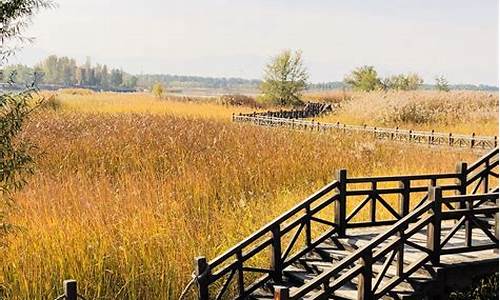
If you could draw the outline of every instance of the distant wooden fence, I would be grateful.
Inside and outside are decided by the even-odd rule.
[[[339,106],[338,104],[307,102],[304,107],[297,109],[284,110],[282,109],[278,111],[270,111],[256,112],[244,114],[240,114],[240,116],[259,117],[271,117],[291,119],[308,118],[314,117],[334,111]]]
[[[379,139],[434,145],[442,145],[465,148],[484,149],[492,149],[498,146],[497,136],[479,136],[474,133],[470,135],[447,133],[433,131],[420,131],[396,128],[375,127],[364,125],[353,125],[343,124],[339,122],[333,123],[316,122],[313,120],[305,120],[290,118],[267,116],[255,114],[240,114],[231,116],[234,122],[245,122],[263,126],[276,127],[286,127],[296,129],[323,131],[334,130],[346,133],[368,133]]]

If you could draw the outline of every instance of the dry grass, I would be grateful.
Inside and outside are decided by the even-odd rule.
[[[14,196],[18,205],[11,210],[10,221],[19,226],[19,230],[8,236],[0,251],[0,299],[53,299],[59,293],[62,279],[76,278],[86,299],[174,299],[190,277],[193,257],[200,254],[212,258],[266,223],[333,178],[335,170],[344,167],[353,175],[369,175],[440,172],[453,171],[457,160],[474,161],[478,155],[472,153],[408,146],[352,137],[249,126],[228,122],[228,117],[233,111],[242,109],[207,103],[189,103],[156,100],[148,95],[93,94],[88,96],[66,95],[59,97],[63,107],[57,111],[47,110],[31,121],[24,134],[39,144],[38,170],[24,190]]]
[[[397,127],[411,129],[432,130],[448,132],[471,134],[474,132],[481,135],[498,135],[498,93],[464,91],[447,93],[431,91],[420,91],[416,92],[394,92],[350,93],[351,100],[343,103],[343,108],[337,113],[324,117],[320,121],[354,124],[365,124],[376,126]],[[334,96],[326,94],[325,99]],[[341,93],[336,96],[341,98]],[[321,98],[320,94],[315,96]]]
[[[159,99],[148,93],[96,93],[88,95],[68,94],[60,94],[56,95],[56,99],[60,102],[63,110],[68,112],[91,113],[141,113],[164,114],[180,116],[212,118],[223,119],[229,121],[232,113],[247,112],[253,112],[255,108],[243,106],[237,106],[221,105],[217,104],[214,98],[198,98],[176,97],[168,97],[164,99]]]

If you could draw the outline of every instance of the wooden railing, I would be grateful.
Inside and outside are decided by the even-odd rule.
[[[441,251],[439,255],[459,251],[474,250],[469,242],[467,248],[454,249],[438,248],[435,239],[432,250],[425,251],[422,245],[411,245],[428,254],[425,259],[417,262],[407,270],[400,270],[400,276],[393,282],[382,286],[380,282],[375,285],[375,290],[367,289],[371,264],[396,248],[398,257],[403,257],[404,243],[408,243],[408,238],[429,224],[431,230],[438,230],[441,218],[451,218],[458,219],[457,224],[465,224],[470,228],[477,226],[489,227],[480,221],[469,217],[479,214],[491,217],[497,215],[492,207],[484,208],[485,203],[495,201],[494,195],[498,196],[498,190],[491,191],[491,184],[498,176],[498,148],[491,151],[469,167],[464,162],[458,163],[456,173],[397,176],[348,178],[346,170],[340,170],[337,174],[337,179],[320,190],[216,258],[209,262],[203,257],[196,258],[195,278],[198,284],[198,299],[221,299],[233,294],[236,299],[243,299],[270,281],[277,285],[282,281],[283,270],[318,245],[333,235],[344,236],[349,228],[388,225],[393,225],[389,230],[372,241],[364,248],[347,258],[333,269],[305,285],[291,296],[287,289],[277,288],[292,299],[297,299],[324,285],[323,293],[330,293],[352,278],[361,274],[359,293],[377,297],[408,276],[423,264],[430,260],[434,262],[438,259],[434,251]],[[400,239],[382,252],[374,250],[381,241],[395,234],[400,234]],[[452,191],[458,196],[439,201],[442,191]],[[327,285],[334,274],[338,275],[340,271],[344,272],[331,287]],[[368,220],[359,214],[369,204]],[[440,186],[437,190],[439,194],[428,193],[429,186]],[[438,202],[444,204],[450,213],[441,213],[441,205],[436,208]],[[380,219],[380,206],[389,213],[384,219]],[[484,192],[486,196],[477,194],[480,185]],[[429,210],[435,211],[431,216],[426,215]],[[354,268],[349,269],[352,264],[359,261]]]
[[[325,103],[307,102],[304,107],[296,109],[281,109],[277,111],[265,111],[249,113],[240,113],[239,116],[256,117],[272,117],[290,119],[298,119],[315,117],[323,114],[331,112],[339,106],[338,104],[329,103]]]
[[[331,221],[326,220],[318,216],[319,212],[332,205],[338,198],[338,194],[334,193],[339,184],[335,180],[287,212],[268,224],[209,263],[202,257],[196,258],[196,275],[198,276],[199,294],[199,299],[208,299],[211,292],[215,299],[221,299],[228,291],[233,280],[236,280],[236,293],[238,298],[244,298],[271,279],[275,282],[281,282],[282,270],[312,248],[324,241],[336,231],[337,226]],[[331,228],[318,236],[314,236],[311,230],[313,223],[327,224]],[[249,265],[251,259],[263,253],[266,257],[271,253],[270,260],[264,262],[264,266]],[[290,252],[298,246],[298,239],[300,234],[304,234],[304,244],[302,249],[294,253]],[[264,275],[252,282],[245,281],[245,277],[250,275]],[[215,285],[218,290],[209,292],[209,287]],[[289,235],[288,243],[283,243]]]
[[[464,253],[498,248],[498,221],[493,233],[476,220],[479,215],[495,214],[498,220],[498,189],[495,193],[443,197],[441,187],[429,187],[429,200],[414,211],[400,220],[386,231],[379,235],[368,244],[342,260],[334,267],[324,272],[292,293],[282,287],[277,289],[277,298],[281,300],[296,299],[308,295],[308,299],[323,299],[327,296],[334,295],[337,290],[357,277],[358,299],[379,299],[389,291],[414,273],[429,261],[435,266],[439,265],[441,256],[449,254]],[[444,232],[442,224],[446,220],[472,220],[489,238],[488,242],[472,246],[472,226],[465,228],[466,233],[463,239],[464,246],[447,247],[447,243],[455,235],[462,224],[460,221],[446,232],[445,238],[440,238]],[[420,252],[421,257],[405,268],[404,264],[405,246],[410,246]],[[427,240],[425,246],[409,240],[427,226]],[[466,209],[450,209],[444,212],[443,205],[447,208],[464,201],[470,204]],[[396,276],[386,276],[386,272],[393,262],[396,266]],[[373,281],[373,267],[376,263],[382,265],[381,270]],[[497,205],[491,205],[484,207],[473,204],[495,201]]]
[[[498,143],[496,136],[479,136],[475,134],[469,135],[446,133],[433,131],[420,131],[395,128],[374,127],[365,125],[351,125],[338,123],[332,123],[316,122],[312,120],[293,119],[268,116],[254,115],[240,115],[232,115],[233,122],[249,122],[257,125],[270,126],[282,126],[294,129],[301,129],[315,131],[321,131],[334,130],[346,133],[364,133],[369,134],[376,138],[397,141],[434,145],[443,145],[456,147],[480,149],[492,149],[497,147]]]

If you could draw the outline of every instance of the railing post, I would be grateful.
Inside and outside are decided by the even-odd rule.
[[[498,144],[497,140],[497,136],[494,136],[494,148],[496,148]]]
[[[208,278],[209,276],[209,267],[205,257],[201,256],[195,258],[195,275],[197,276],[198,290],[198,299],[201,300],[208,300],[209,298]]]
[[[399,188],[402,189],[400,196],[399,194],[400,213],[400,217],[402,218],[409,214],[410,198],[410,184],[411,184],[409,179],[403,179],[403,180],[399,182]]]
[[[375,224],[377,215],[376,213],[377,195],[377,181],[375,181],[375,180],[371,182],[371,194],[372,192],[370,203],[369,210],[370,208],[370,221]]]
[[[271,266],[272,272],[271,276],[275,284],[280,284],[282,281],[282,270],[281,247],[281,238],[280,225],[278,224],[272,228],[272,247]]]
[[[369,300],[373,299],[372,284],[372,250],[370,249],[365,252],[361,258],[361,262],[362,268],[361,272],[358,277],[358,281],[357,300]]]
[[[456,180],[456,184],[458,187],[456,193],[458,195],[466,195],[467,193],[467,170],[468,166],[466,162],[459,162],[456,166],[456,172],[458,177]],[[457,202],[456,204],[456,208],[458,209],[465,208],[465,203],[463,202]]]
[[[308,247],[310,246],[312,241],[311,232],[311,212],[310,205],[309,203],[306,207],[306,217],[305,226],[305,230],[306,246]]]
[[[483,180],[483,191],[484,193],[488,193],[489,191],[489,178],[490,162],[491,161],[487,160],[485,162],[485,170],[488,170],[488,172],[486,172],[484,177]]]
[[[495,232],[495,236],[497,239],[498,241],[499,237],[499,213],[497,210],[497,213],[495,215],[495,226],[494,230]],[[499,204],[499,198],[496,198],[496,205],[498,208]],[[494,250],[495,253],[497,253],[499,252],[499,248],[497,246]]]
[[[339,236],[345,236],[346,232],[346,191],[347,169],[342,169],[337,172],[338,190],[339,194],[338,201],[335,202],[335,223],[338,227],[338,232],[337,230]]]
[[[274,286],[274,300],[288,300],[289,298],[289,288],[284,286]]]
[[[66,300],[77,300],[78,296],[77,289],[77,281],[72,279],[68,279],[70,280],[64,280],[63,282],[64,292],[64,296]]]
[[[431,261],[434,266],[438,266],[440,263],[440,244],[441,226],[442,192],[441,187],[437,186],[429,186],[429,199],[432,203],[432,210],[433,216],[432,221],[428,224],[427,231],[427,248],[431,251],[430,255]]]
[[[397,249],[396,268],[396,275],[398,276],[402,276],[404,272],[404,248],[405,244],[404,235],[405,228],[402,228],[399,232],[398,230],[397,236],[399,240],[399,244],[396,249]]]

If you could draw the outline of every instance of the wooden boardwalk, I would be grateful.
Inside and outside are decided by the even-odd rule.
[[[285,127],[295,129],[314,131],[336,131],[346,133],[361,133],[368,134],[376,138],[380,139],[421,144],[436,145],[440,145],[453,147],[479,149],[492,149],[497,147],[498,143],[496,136],[479,136],[474,134],[470,135],[447,133],[431,131],[418,131],[405,129],[395,128],[374,127],[365,125],[353,125],[337,123],[331,123],[317,122],[310,120],[269,116],[255,113],[256,114],[247,114],[233,115],[231,119],[235,122],[250,123],[255,125],[273,127]]]
[[[213,260],[208,261],[203,257],[196,258],[193,282],[197,282],[197,299],[420,299],[424,298],[443,299],[450,290],[467,286],[474,277],[490,274],[498,269],[498,147],[471,165],[461,162],[453,173],[353,178],[349,177],[346,170],[340,170],[335,180]]]

